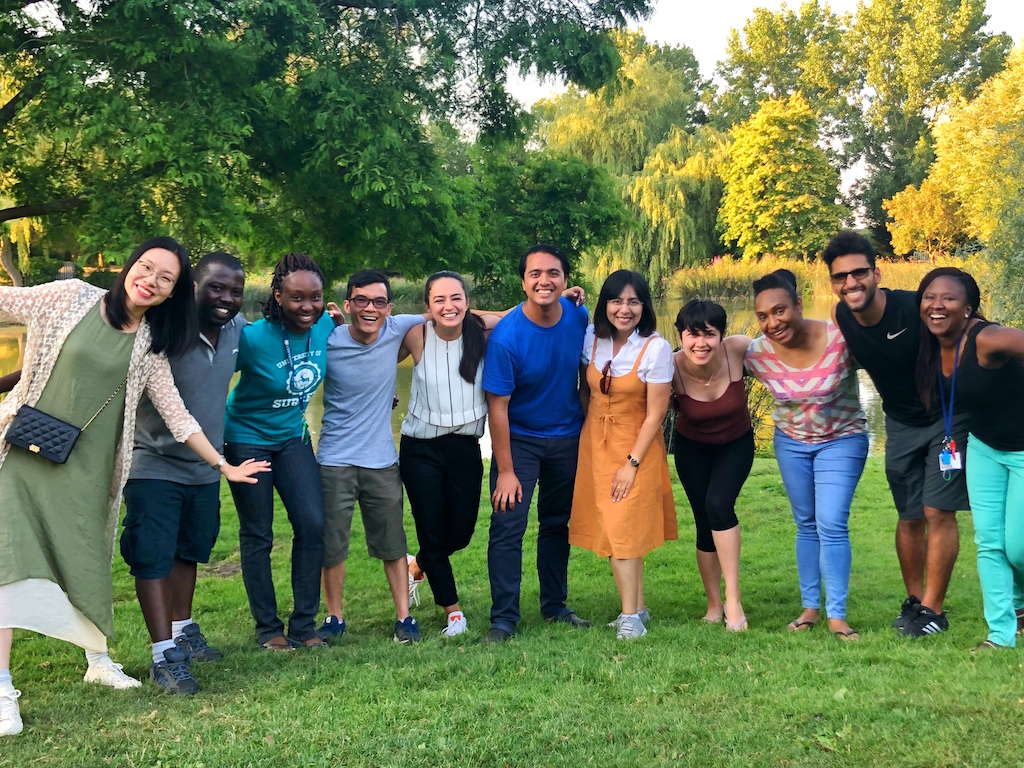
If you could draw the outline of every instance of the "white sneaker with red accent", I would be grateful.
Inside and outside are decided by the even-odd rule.
[[[464,615],[461,611],[456,611],[448,615],[447,620],[447,626],[441,632],[442,636],[450,637],[463,634],[468,631],[467,621]]]

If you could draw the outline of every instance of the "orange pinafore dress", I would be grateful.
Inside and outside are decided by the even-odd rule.
[[[646,416],[647,402],[647,384],[639,378],[637,370],[649,343],[648,339],[629,374],[609,379],[608,394],[602,394],[600,388],[602,373],[595,365],[596,339],[586,374],[591,396],[580,439],[578,464],[569,529],[569,544],[589,549],[598,556],[625,559],[641,557],[665,542],[678,538],[676,514],[663,436],[660,430],[638,468],[635,481],[627,496],[618,502],[613,502],[611,496],[612,479],[616,471],[626,463]]]

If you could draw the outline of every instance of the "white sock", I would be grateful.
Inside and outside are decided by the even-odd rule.
[[[623,614],[623,618],[631,618],[639,620],[639,614],[637,613],[633,613],[631,614]]]
[[[9,669],[0,669],[0,695],[12,692],[14,688],[11,674]]]
[[[86,650],[85,655],[89,666],[91,667],[100,663],[104,660],[108,661],[112,663],[106,650],[100,651],[92,651]]]
[[[163,641],[159,641],[152,644],[152,660],[154,664],[165,661],[164,652],[166,650],[175,648],[175,644],[173,640],[165,640]]]
[[[173,639],[177,639],[179,636],[183,635],[183,631],[185,627],[193,623],[192,618],[191,617],[180,621],[172,621],[172,630],[171,635]]]

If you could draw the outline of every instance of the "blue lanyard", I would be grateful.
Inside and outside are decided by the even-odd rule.
[[[944,422],[945,432],[944,444],[950,447],[950,450],[955,452],[955,443],[952,439],[951,431],[952,433],[953,412],[955,393],[955,381],[958,365],[960,346],[964,334],[962,332],[957,341],[954,358],[954,367],[951,378],[951,393],[948,411],[945,402],[943,383],[943,378],[941,370],[941,361],[940,359],[939,382],[939,389]]]
[[[295,369],[292,355],[290,349],[290,342],[286,329],[282,323],[281,327],[283,343],[286,352],[289,369],[290,378],[294,381],[294,373]],[[305,425],[304,413],[311,395],[304,393],[300,397],[300,410],[303,415],[304,429]],[[307,346],[305,359],[308,361],[309,357],[310,347],[311,331],[307,331]]]

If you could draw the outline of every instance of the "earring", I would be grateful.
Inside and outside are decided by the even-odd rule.
[[[970,317],[970,313],[966,313],[965,316],[965,318],[969,318]]]

